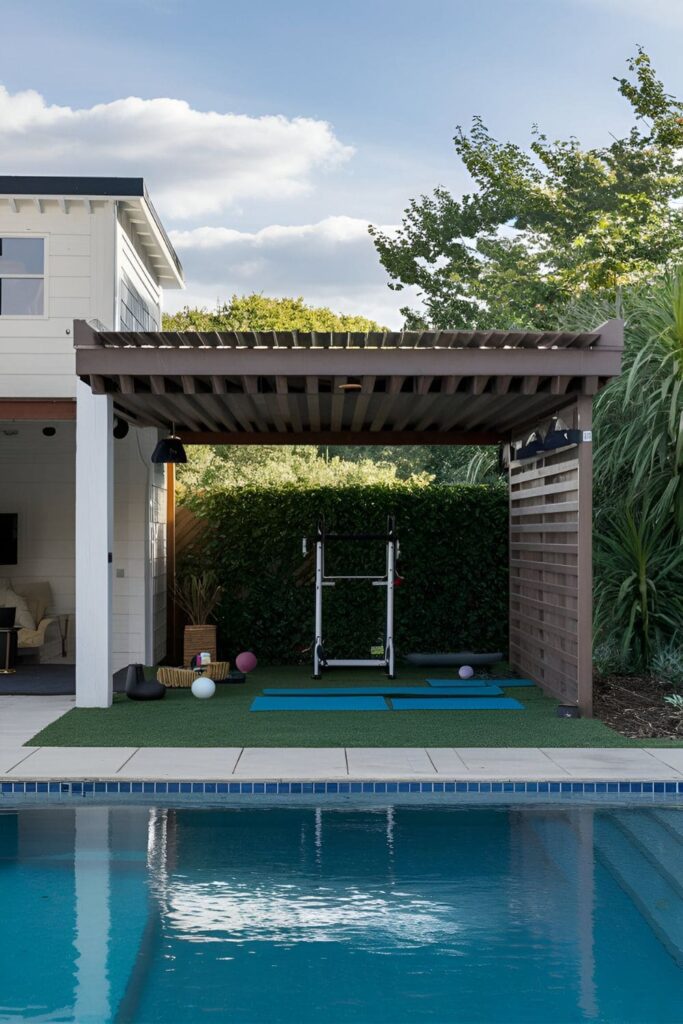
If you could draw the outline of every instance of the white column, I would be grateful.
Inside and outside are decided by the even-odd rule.
[[[78,707],[109,707],[112,702],[111,649],[113,513],[113,418],[111,396],[94,395],[86,384],[79,380],[77,388],[76,467],[76,703]]]

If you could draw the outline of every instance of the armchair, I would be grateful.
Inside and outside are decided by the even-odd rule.
[[[36,629],[21,628],[18,632],[18,649],[36,649],[41,647],[45,644],[46,632],[51,623],[56,622],[56,617],[46,617],[46,611],[51,606],[53,600],[51,588],[49,582],[35,582],[14,586],[15,592],[23,596],[36,624]]]

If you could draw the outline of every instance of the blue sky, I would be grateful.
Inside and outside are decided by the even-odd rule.
[[[4,0],[0,46],[0,169],[2,173],[98,173],[143,175],[187,268],[187,293],[166,296],[168,309],[188,301],[209,304],[234,292],[293,294],[349,312],[364,312],[397,327],[402,298],[389,291],[364,229],[368,222],[395,226],[410,198],[441,183],[458,193],[469,185],[451,149],[454,128],[480,113],[495,134],[526,144],[533,121],[552,137],[573,134],[594,145],[626,129],[628,111],[611,78],[624,72],[626,58],[640,42],[650,53],[668,89],[683,97],[683,0],[349,0],[345,2],[245,0],[25,0],[20,4]]]

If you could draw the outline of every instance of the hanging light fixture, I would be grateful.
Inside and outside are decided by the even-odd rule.
[[[119,417],[116,417],[113,429],[113,436],[117,439],[123,439],[129,434],[129,423],[125,420]]]
[[[175,426],[172,424],[172,432],[166,437],[159,440],[151,457],[151,462],[155,464],[182,464],[187,463],[187,456],[183,445],[180,438],[175,433]]]

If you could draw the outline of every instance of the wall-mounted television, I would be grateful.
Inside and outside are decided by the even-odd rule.
[[[18,560],[18,513],[0,513],[0,566],[5,565],[16,565]]]

